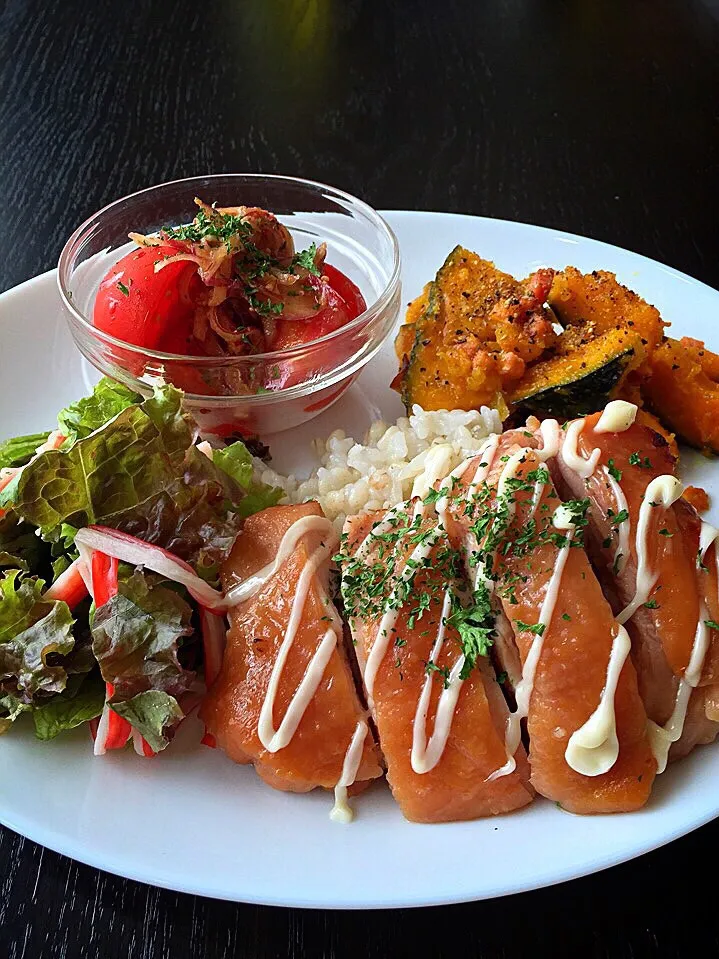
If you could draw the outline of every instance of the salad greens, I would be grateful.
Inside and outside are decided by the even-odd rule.
[[[68,676],[61,660],[75,648],[72,628],[74,620],[65,602],[46,602],[42,601],[43,581],[25,576],[18,570],[9,570],[0,580],[0,701],[6,714],[12,719],[33,705],[43,694],[58,693],[65,689]]]
[[[178,656],[180,641],[194,632],[191,623],[192,609],[179,592],[163,584],[160,577],[136,569],[128,576],[120,580],[118,593],[95,612],[92,624],[92,648],[104,680],[114,685],[113,702],[118,702],[150,689],[161,689],[177,696],[188,690],[195,674],[181,666]]]
[[[106,693],[105,686],[96,672],[95,673],[90,677],[71,676],[64,691],[34,708],[32,712],[37,738],[44,741],[51,740],[64,731],[72,729],[100,716],[104,706]]]
[[[170,386],[159,387],[147,400],[119,384],[104,378],[89,395],[59,413],[57,447],[36,453],[51,434],[42,433],[3,442],[0,451],[0,503],[0,732],[23,712],[32,711],[37,737],[45,740],[99,716],[107,707],[128,721],[155,752],[165,746],[173,726],[183,717],[180,700],[191,689],[203,659],[194,605],[185,588],[139,568],[121,565],[114,595],[96,609],[88,597],[78,603],[75,597],[86,593],[78,571],[73,592],[64,595],[64,578],[72,575],[78,555],[73,539],[80,528],[94,524],[121,531],[176,554],[206,580],[213,580],[234,542],[242,517],[276,503],[283,492],[255,481],[252,455],[240,441],[206,455],[198,446],[198,427],[182,407],[182,393]]]
[[[142,397],[121,384],[105,378],[99,382],[90,396],[81,399],[67,407],[58,414],[58,429],[71,442],[84,437],[107,424],[112,418],[128,407],[142,403]]]
[[[39,433],[13,438],[0,443],[0,469],[11,468],[24,465],[34,454],[36,449],[47,440],[49,433]]]
[[[158,752],[168,744],[167,730],[172,728],[183,719],[184,715],[176,699],[163,691],[153,689],[138,694],[131,699],[117,704],[113,703],[113,709],[141,733],[143,737],[154,751]]]

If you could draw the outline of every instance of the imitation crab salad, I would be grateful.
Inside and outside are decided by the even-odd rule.
[[[253,481],[252,455],[239,440],[215,451],[199,443],[195,423],[181,410],[181,394],[172,387],[162,387],[147,401],[118,384],[103,379],[91,395],[60,412],[56,428],[51,433],[19,437],[0,444],[0,724],[7,729],[22,713],[31,713],[38,738],[46,740],[89,721],[97,754],[132,741],[139,752],[150,755],[164,748],[183,717],[198,704],[198,669],[209,679],[225,634],[220,628],[223,598],[213,587],[242,517],[276,502],[282,492]]]

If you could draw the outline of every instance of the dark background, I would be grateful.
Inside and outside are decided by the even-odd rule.
[[[719,3],[715,0],[574,0],[378,0],[220,0],[155,3],[111,0],[0,0],[0,291],[54,266],[64,239],[75,225],[106,202],[154,182],[207,172],[264,170],[321,179],[364,197],[376,207],[459,211],[533,222],[589,235],[647,254],[719,287],[717,181],[719,162]],[[585,880],[505,900],[433,910],[362,914],[293,911],[220,903],[152,889],[80,867],[5,830],[0,831],[0,959],[252,957],[522,956],[619,957],[718,955],[719,929],[713,876],[719,827],[713,824],[657,853]]]

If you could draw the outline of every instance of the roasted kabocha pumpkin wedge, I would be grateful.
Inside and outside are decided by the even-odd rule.
[[[458,246],[449,255],[434,280],[410,307],[406,324],[401,328],[396,345],[400,360],[400,371],[392,385],[400,392],[408,411],[415,403],[427,410],[464,408],[471,409],[489,405],[505,410],[503,394],[522,377],[528,364],[540,357],[556,338],[552,314],[543,307],[554,275],[552,270],[540,270],[524,282],[519,282],[476,254]]]
[[[686,337],[679,341],[669,338],[652,354],[648,363],[650,375],[641,387],[646,402],[662,421],[688,443],[707,453],[719,454],[719,355],[707,350],[701,341]]]
[[[622,328],[609,330],[576,346],[565,355],[560,355],[538,362],[531,367],[509,396],[510,405],[537,413],[565,419],[590,413],[602,407],[619,392],[629,372],[638,366],[644,355],[640,336]]]
[[[459,246],[452,251],[434,279],[410,305],[395,342],[400,368],[391,386],[401,394],[408,412],[417,403],[426,410],[494,407],[504,420],[515,411],[568,419],[589,414],[613,399],[625,399],[640,407],[640,419],[662,434],[677,454],[675,435],[706,453],[719,454],[719,357],[695,339],[674,340],[664,336],[665,325],[657,309],[604,270],[585,274],[570,265],[560,272],[543,269],[521,282],[495,268],[494,264]]]
[[[641,387],[646,375],[646,360],[662,338],[664,325],[657,310],[632,291],[621,285],[613,274],[603,271],[583,274],[574,267],[568,267],[555,275],[547,300],[563,329],[552,350],[553,355],[532,365],[510,395],[510,404],[541,414],[567,418],[588,414],[604,406],[611,399],[621,397],[641,405]]]
[[[577,268],[569,266],[555,275],[548,297],[548,302],[564,328],[582,327],[586,335],[593,337],[611,330],[624,330],[638,335],[646,354],[650,354],[662,341],[664,324],[657,309],[645,301],[637,294],[618,282],[615,275],[606,271],[595,271],[589,274],[582,274]]]

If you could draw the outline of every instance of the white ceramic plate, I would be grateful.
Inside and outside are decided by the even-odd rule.
[[[35,742],[30,725],[20,724],[0,740],[0,821],[18,832],[61,853],[113,873],[181,891],[234,900],[292,906],[359,908],[443,904],[519,892],[584,875],[642,854],[688,832],[719,815],[719,747],[704,747],[660,777],[647,809],[626,816],[573,817],[541,799],[513,815],[477,822],[427,826],[404,822],[385,785],[377,785],[355,801],[358,817],[350,827],[329,821],[330,796],[318,793],[302,796],[279,794],[262,784],[251,768],[235,766],[222,753],[198,746],[198,725],[187,723],[169,750],[153,761],[142,761],[129,751],[94,759],[86,732],[46,744]],[[417,294],[453,246],[461,242],[519,277],[542,265],[608,269],[658,307],[675,333],[707,337],[710,346],[719,347],[710,325],[719,312],[719,293],[677,271],[637,255],[589,239],[515,223],[448,214],[394,212],[387,215],[401,244],[405,301]],[[86,391],[95,377],[76,353],[61,320],[54,274],[48,273],[0,296],[0,437],[51,427],[57,410]],[[387,385],[396,367],[390,342],[349,393],[321,417],[272,443],[276,466],[282,470],[307,466],[307,442],[340,427],[358,437],[374,417],[394,418],[402,413],[399,401]],[[683,474],[719,495],[716,466],[688,453]]]

